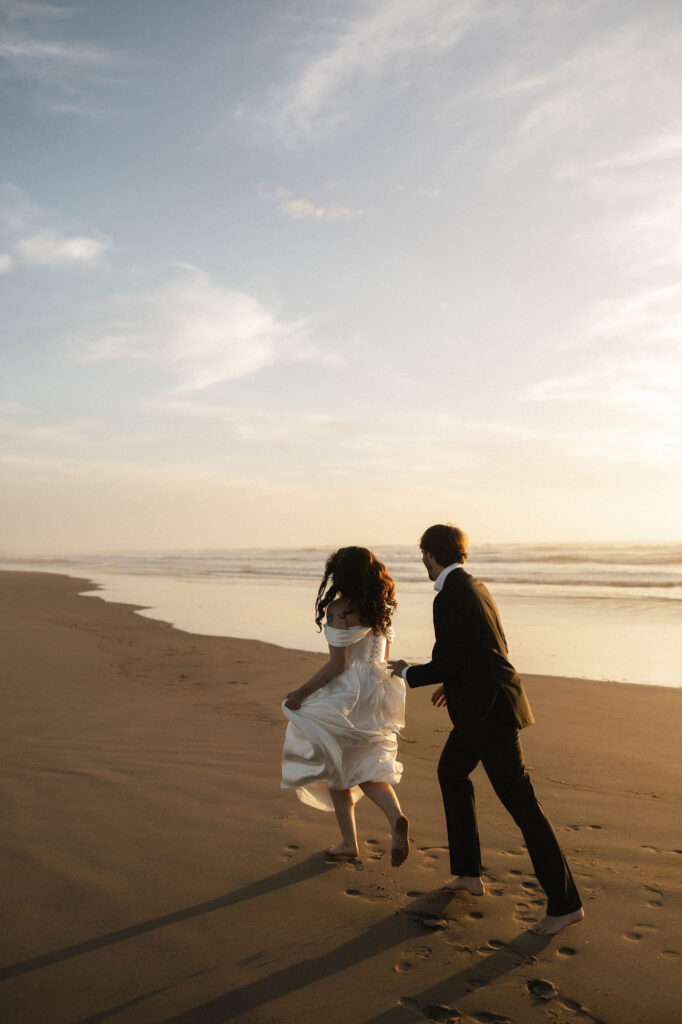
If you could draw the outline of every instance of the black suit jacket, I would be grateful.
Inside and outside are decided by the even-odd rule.
[[[410,666],[406,673],[406,681],[411,688],[442,683],[449,713],[453,723],[469,720],[473,723],[482,719],[490,708],[496,696],[500,695],[508,702],[518,729],[533,724],[534,718],[521,680],[508,659],[508,650],[497,607],[487,588],[462,568],[457,568],[449,573],[440,592],[435,597],[433,608],[435,639],[431,660],[428,664]]]

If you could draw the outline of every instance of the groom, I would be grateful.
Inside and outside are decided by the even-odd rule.
[[[469,776],[480,760],[495,791],[521,831],[538,880],[548,897],[547,915],[529,930],[540,935],[553,935],[585,916],[574,881],[553,829],[537,799],[524,764],[518,730],[535,722],[523,685],[508,658],[507,645],[497,608],[485,585],[465,571],[468,537],[455,526],[438,524],[427,529],[420,541],[422,560],[437,592],[433,607],[435,642],[430,663],[410,666],[402,659],[388,662],[393,674],[402,676],[410,688],[440,683],[431,700],[437,707],[445,703],[454,726],[441,755],[438,772],[445,812],[453,878],[446,887],[465,890],[474,895],[483,895],[482,869],[473,788]]]

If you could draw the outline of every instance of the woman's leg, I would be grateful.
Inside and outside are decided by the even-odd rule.
[[[333,847],[328,848],[324,851],[332,856],[349,857],[354,858],[358,856],[358,851],[353,799],[349,789],[337,790],[329,788],[330,794],[342,837],[342,842]]]
[[[361,784],[360,787],[365,795],[381,809],[386,816],[392,830],[398,818],[402,813],[397,796],[393,788],[389,783],[369,781]]]
[[[398,866],[404,862],[409,853],[409,825],[408,820],[402,813],[399,802],[393,788],[389,783],[371,781],[361,784],[361,789],[385,814],[391,827],[392,839],[391,861],[393,866]]]

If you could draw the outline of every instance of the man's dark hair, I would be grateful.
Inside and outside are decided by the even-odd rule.
[[[426,552],[435,558],[436,562],[444,568],[452,564],[464,562],[468,557],[467,553],[468,537],[461,529],[450,524],[438,524],[430,527],[426,530],[420,539],[419,545],[422,552]]]

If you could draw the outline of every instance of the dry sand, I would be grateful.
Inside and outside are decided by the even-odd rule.
[[[400,799],[412,822],[413,849],[405,866],[392,870],[384,820],[366,799],[357,806],[362,862],[356,865],[327,864],[320,850],[336,836],[334,818],[305,807],[278,785],[283,726],[279,701],[318,666],[321,656],[251,641],[195,636],[134,614],[133,608],[78,595],[91,583],[48,574],[0,573],[1,671],[5,726],[2,791],[6,808],[2,866],[3,918],[0,1017],[4,1024],[69,1024],[112,1020],[119,1024],[240,1021],[261,1024],[409,1024],[421,1021],[607,1024],[679,1024],[682,1014],[680,710],[682,690],[540,677],[525,680],[538,723],[522,735],[536,790],[553,821],[584,897],[586,920],[550,941],[529,935],[526,924],[543,914],[543,901],[517,831],[477,769],[476,781],[489,894],[479,899],[439,888],[449,875],[435,766],[448,726],[444,712],[431,708],[426,690],[409,694]]]

